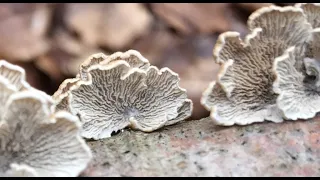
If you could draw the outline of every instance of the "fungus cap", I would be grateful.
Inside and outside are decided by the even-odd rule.
[[[308,21],[312,26],[314,28],[319,28],[320,26],[320,3],[298,3],[294,5],[296,6],[295,7],[301,8],[306,16]]]
[[[2,122],[0,126],[0,166],[1,174],[9,173],[14,175],[18,172],[24,172],[28,175],[47,176],[78,176],[81,171],[85,168],[92,157],[90,149],[81,138],[79,134],[80,125],[78,118],[66,112],[57,112],[53,114],[48,106],[47,100],[41,95],[37,94],[32,91],[22,91],[11,95],[5,105],[4,112],[1,116]]]
[[[164,126],[174,124],[191,116],[192,108],[192,103],[190,99],[187,99],[186,90],[179,87],[178,83],[180,79],[177,74],[167,68],[158,69],[154,66],[149,66],[149,62],[136,51],[131,50],[124,53],[118,53],[108,56],[107,60],[99,63],[94,63],[86,70],[88,78],[77,82],[69,88],[68,95],[70,102],[71,112],[80,116],[80,119],[83,125],[82,132],[82,136],[86,138],[100,139],[110,137],[111,133],[129,127],[146,132],[151,132]]]
[[[92,157],[90,149],[85,143],[79,134],[80,128],[80,123],[77,117],[63,111],[57,112],[54,109],[54,102],[49,95],[30,86],[24,79],[24,69],[4,61],[0,61],[0,103],[4,105],[0,109],[0,176],[77,176],[85,168]]]
[[[4,77],[5,78],[9,81],[9,83],[15,86],[17,90],[20,90],[30,88],[30,85],[26,82],[25,71],[24,69],[19,66],[15,65],[12,64],[4,60],[0,60],[0,76]]]
[[[211,111],[211,116],[219,125],[231,125],[236,124],[243,125],[266,120],[274,122],[283,122],[281,112],[276,105],[276,99],[277,95],[273,90],[272,84],[275,79],[272,67],[275,59],[283,54],[287,48],[294,45],[296,46],[295,53],[303,55],[306,48],[306,44],[311,38],[312,27],[307,21],[303,13],[302,9],[295,7],[281,7],[271,6],[262,8],[256,11],[249,17],[248,24],[251,33],[246,36],[244,41],[240,38],[240,34],[236,32],[226,32],[221,34],[218,39],[213,51],[213,55],[215,62],[221,64],[217,82],[210,85],[203,95],[201,102],[207,109]],[[298,61],[295,66],[300,66],[304,61]]]
[[[294,50],[295,47],[291,47],[281,56],[276,59],[273,70],[276,75],[276,79],[273,85],[273,90],[279,95],[277,99],[277,105],[281,110],[286,118],[291,120],[304,119],[308,119],[314,117],[316,113],[320,111],[320,95],[319,97],[320,89],[320,64],[318,60],[313,58],[305,57],[303,60],[306,71],[302,72],[296,69],[294,65],[296,61],[301,59],[295,55]]]
[[[77,77],[79,77],[84,80],[88,77],[86,72],[88,68],[96,64],[106,65],[115,61],[122,60],[126,61],[132,68],[138,68],[146,70],[149,66],[150,65],[148,60],[141,55],[139,51],[133,50],[129,50],[125,52],[118,52],[114,53],[109,56],[104,55],[106,54],[100,53],[94,54],[92,55],[83,62],[80,66],[79,72],[80,72]]]

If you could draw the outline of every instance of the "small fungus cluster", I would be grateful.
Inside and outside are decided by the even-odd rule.
[[[0,63],[0,127],[0,176],[78,176],[87,166],[92,156],[89,148],[81,137],[79,132],[81,125],[77,117],[63,111],[55,111],[54,102],[50,96],[41,91],[32,88],[25,80],[25,71],[20,67],[1,60]]]
[[[262,8],[251,14],[248,20],[248,28],[251,32],[242,40],[239,33],[235,32],[225,32],[220,35],[213,50],[213,56],[216,63],[220,64],[220,70],[217,80],[211,83],[204,93],[201,102],[207,109],[211,111],[211,117],[217,125],[230,126],[235,124],[244,125],[266,120],[278,123],[285,119],[292,120],[313,118],[320,109],[320,82],[319,78],[320,68],[320,4],[297,4],[294,6],[288,6],[284,7],[272,6]]]
[[[86,138],[99,139],[110,137],[112,133],[128,127],[146,132],[151,132],[164,126],[174,124],[191,116],[192,108],[192,101],[187,98],[186,90],[179,87],[179,76],[168,68],[157,69],[159,68],[150,65],[149,61],[145,58],[137,51],[130,50],[123,53],[117,52],[109,56],[100,53],[92,55],[85,61],[80,66],[78,75],[74,78],[65,80],[53,96],[59,109],[66,110],[79,117],[82,124],[82,128],[81,135]]]
[[[164,126],[175,124],[191,116],[193,105],[191,100],[187,98],[186,90],[179,86],[179,75],[167,68],[159,69],[148,62],[138,51],[131,50],[124,52],[117,52],[108,56],[101,53],[92,55],[80,65],[78,73],[75,78],[65,80],[52,97],[30,86],[25,79],[25,71],[20,67],[0,60],[0,176],[78,176],[87,166],[92,157],[91,151],[82,138],[92,139],[96,140],[110,137],[112,133],[128,127],[145,132],[154,131]],[[216,63],[220,65],[220,69],[217,80],[211,83],[203,95],[201,102],[205,108],[211,111],[211,117],[216,124],[226,126],[237,125],[245,125],[266,120],[278,123],[288,120],[307,119],[314,117],[320,110],[320,4],[302,4],[292,6],[281,7],[271,6],[262,8],[254,12],[248,19],[248,28],[250,32],[243,41],[238,32],[225,32],[220,35],[213,50],[213,56]]]

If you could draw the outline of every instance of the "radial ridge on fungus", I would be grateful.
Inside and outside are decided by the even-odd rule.
[[[308,3],[309,4],[304,3],[302,4],[296,4],[295,7],[300,7],[306,16],[306,18],[313,28],[311,33],[312,39],[306,44],[307,48],[305,53],[301,55],[295,53],[295,47],[289,48],[282,56],[278,57],[274,63],[273,69],[276,76],[273,86],[273,90],[278,94],[277,105],[281,110],[285,118],[293,120],[302,119],[308,119],[314,117],[320,110],[320,76],[319,78],[320,69],[320,4]],[[301,64],[301,66],[297,68],[297,64]],[[301,62],[303,63],[296,63]]]
[[[191,116],[192,108],[192,101],[187,98],[186,90],[179,87],[179,76],[168,68],[159,69],[149,64],[148,60],[141,55],[138,51],[132,50],[124,52],[117,52],[108,56],[101,54],[96,54],[89,57],[80,67],[78,76],[72,80],[65,80],[57,91],[54,96],[57,104],[64,104],[63,106],[68,108],[72,114],[79,116],[82,123],[82,136],[86,138],[98,139],[110,137],[112,133],[128,127],[146,132],[150,132],[165,126],[174,124]]]
[[[91,152],[89,148],[79,134],[81,125],[78,118],[65,111],[56,111],[53,100],[49,95],[30,86],[25,79],[25,71],[21,67],[14,65],[2,60],[0,63],[0,102],[2,105],[0,112],[0,176],[52,176],[56,177],[67,176],[78,176],[87,166],[92,157]]]
[[[248,27],[251,32],[242,40],[239,33],[235,32],[225,32],[220,35],[213,50],[213,55],[215,62],[220,64],[220,71],[216,82],[211,83],[208,88],[203,94],[201,102],[211,113],[212,118],[216,124],[227,126],[236,124],[240,125],[244,125],[267,120],[278,123],[283,121],[283,114],[276,104],[278,94],[273,91],[273,86],[276,76],[273,66],[276,58],[282,55],[289,48],[294,46],[294,54],[298,57],[303,57],[306,51],[308,42],[312,39],[312,27],[301,8],[289,6],[285,7],[270,6],[262,8],[251,14],[248,20]],[[303,61],[296,61],[294,65],[299,70],[303,69]]]

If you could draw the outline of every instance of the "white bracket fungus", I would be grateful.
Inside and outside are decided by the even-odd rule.
[[[77,117],[63,111],[58,112],[54,112],[53,101],[50,96],[42,92],[31,87],[25,80],[25,73],[23,69],[4,61],[0,61],[0,103],[2,104],[0,116],[0,176],[53,176],[57,177],[66,176],[78,176],[86,167],[92,157],[91,152],[89,148],[79,134],[80,127],[80,123]]]
[[[271,6],[259,9],[251,15],[248,20],[248,26],[252,33],[248,34],[243,42],[240,38],[240,34],[236,32],[227,32],[220,35],[214,48],[213,55],[215,62],[221,64],[220,71],[217,81],[212,83],[204,93],[201,102],[207,109],[211,111],[211,116],[214,120],[216,124],[227,126],[236,124],[240,125],[244,125],[267,120],[274,122],[283,122],[282,114],[276,103],[277,94],[273,90],[273,83],[275,79],[275,75],[273,69],[273,63],[276,58],[282,55],[290,46],[295,46],[295,53],[303,55],[305,50],[305,45],[311,38],[312,27],[308,22],[301,8],[295,7],[283,7]],[[299,61],[295,66],[302,66],[303,62]]]
[[[295,7],[301,8],[306,16],[308,21],[312,26],[315,29],[320,27],[320,3],[297,3],[296,5],[295,3]]]
[[[81,72],[76,76],[81,78],[82,80],[86,80],[87,78],[87,74],[86,72],[88,68],[96,64],[100,64],[103,65],[120,60],[124,60],[125,61],[129,64],[131,68],[137,68],[145,70],[150,66],[149,61],[141,55],[138,51],[133,50],[129,50],[125,52],[117,52],[108,56],[107,56],[102,53],[93,54],[83,62],[80,66],[79,72]]]
[[[25,73],[24,69],[18,66],[11,64],[4,60],[0,60],[0,76],[8,80],[10,84],[14,86],[16,90],[20,90],[30,88],[29,84],[25,81]]]
[[[320,3],[299,3],[294,6],[301,8],[302,9],[303,9],[304,14],[305,14],[308,21],[311,25],[313,28],[312,38],[310,42],[308,44],[308,51],[306,55],[308,57],[317,59],[317,61],[320,61],[320,32]]]
[[[179,87],[179,76],[168,68],[159,69],[153,66],[150,66],[148,60],[143,57],[139,52],[132,50],[123,53],[119,52],[113,54],[109,56],[105,56],[101,54],[93,55],[80,66],[80,74],[77,78],[80,80],[68,87],[68,92],[63,91],[70,80],[66,80],[55,95],[55,100],[60,104],[63,98],[68,98],[71,112],[78,115],[82,123],[82,136],[86,138],[100,139],[110,137],[113,132],[129,127],[146,132],[151,132],[164,126],[176,123],[189,117],[192,111],[192,103],[190,99],[187,99],[186,90]],[[104,57],[97,61],[97,57]]]
[[[314,69],[317,74],[315,74],[316,79],[312,80],[306,80],[306,75],[295,68],[295,63],[298,59],[294,56],[294,47],[287,50],[282,56],[278,57],[274,63],[274,71],[276,72],[277,76],[273,86],[274,91],[279,94],[277,101],[277,106],[281,109],[283,113],[285,118],[293,120],[302,119],[306,119],[314,117],[316,113],[320,111],[320,86],[316,84],[319,83],[319,73],[318,69],[314,68]],[[320,63],[311,60],[313,59],[308,59],[308,64],[309,62],[311,67],[311,63]]]
[[[283,113],[285,118],[293,120],[302,119],[308,119],[314,117],[320,110],[320,44],[320,4],[313,4],[296,4],[295,7],[301,7],[308,21],[314,29],[312,31],[312,39],[308,42],[306,52],[302,57],[297,55],[295,52],[295,47],[292,47],[285,52],[282,56],[278,57],[274,63],[274,71],[276,75],[276,79],[273,85],[273,90],[279,95],[277,99],[277,104]],[[297,67],[297,62],[302,62],[301,67]]]
[[[68,79],[62,82],[59,87],[57,91],[52,96],[56,103],[56,107],[55,105],[56,110],[64,110],[70,112],[71,112],[70,106],[70,102],[68,94],[69,89],[79,81],[81,80],[78,78],[71,78],[73,79]]]

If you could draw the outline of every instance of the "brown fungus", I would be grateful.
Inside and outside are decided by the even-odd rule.
[[[154,66],[150,66],[147,60],[140,55],[133,58],[121,53],[115,53],[99,63],[93,63],[86,71],[88,79],[82,79],[70,87],[68,92],[66,93],[70,101],[71,112],[79,116],[82,123],[82,136],[86,138],[100,139],[110,137],[111,133],[129,127],[146,132],[151,132],[164,126],[173,124],[185,119],[191,115],[192,109],[192,104],[191,100],[187,99],[186,90],[179,87],[178,83],[179,79],[178,75],[167,68],[158,69]],[[111,58],[114,57],[119,57],[122,54],[122,58]],[[132,50],[128,52],[138,52]]]
[[[298,54],[304,51],[306,42],[310,41],[312,28],[305,18],[302,9],[295,7],[283,7],[271,6],[257,10],[249,17],[248,24],[251,33],[246,36],[244,41],[241,40],[239,32],[227,32],[220,35],[214,48],[213,53],[214,58],[217,63],[221,64],[220,71],[217,82],[211,84],[204,94],[201,101],[206,108],[211,111],[211,116],[217,124],[227,126],[235,124],[244,125],[267,120],[274,122],[283,122],[281,111],[277,108],[276,101],[277,94],[273,91],[272,86],[275,77],[272,68],[275,58],[281,56],[288,47],[296,46],[295,52]],[[304,63],[300,61],[296,66]]]

